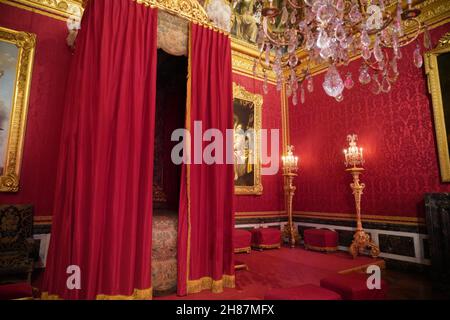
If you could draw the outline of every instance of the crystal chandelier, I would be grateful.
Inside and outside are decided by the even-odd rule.
[[[273,0],[257,0],[262,8],[261,13],[262,17],[258,32],[258,47],[260,51],[259,59],[255,60],[253,68],[254,75],[261,69],[264,77],[263,90],[267,94],[267,71],[272,69],[276,76],[277,89],[281,91],[282,83],[286,83],[287,95],[292,97],[293,104],[297,105],[299,91],[301,104],[305,101],[304,81],[307,92],[313,92],[314,86],[310,70],[312,65],[328,64],[328,68],[322,86],[326,94],[342,102],[344,89],[350,89],[355,85],[350,71],[343,77],[338,70],[339,66],[348,65],[351,57],[361,55],[362,61],[357,78],[362,85],[370,85],[371,91],[376,94],[390,91],[399,74],[397,62],[402,56],[400,48],[416,40],[421,30],[425,29],[424,44],[425,48],[432,48],[428,31],[417,18],[421,11],[412,7],[412,0],[408,0],[404,10],[401,0],[279,0],[282,6],[274,6]],[[419,44],[417,44],[414,54],[414,63],[419,69],[423,62]],[[304,61],[299,60],[300,51],[307,52]],[[409,34],[404,33],[404,27],[415,31]],[[296,70],[301,62],[303,69],[297,74]]]

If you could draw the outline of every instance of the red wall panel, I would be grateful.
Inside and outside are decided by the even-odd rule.
[[[35,215],[51,215],[52,211],[56,174],[56,166],[58,153],[64,95],[66,86],[66,77],[70,61],[71,54],[65,42],[67,31],[66,23],[49,17],[0,3],[0,26],[16,30],[30,32],[37,35],[37,43],[32,77],[28,117],[27,123],[19,191],[15,193],[0,193],[0,204],[19,204],[26,203],[35,205]]]
[[[354,202],[349,185],[351,177],[345,170],[342,149],[347,146],[346,135],[352,133],[358,134],[359,144],[364,148],[366,164],[361,180],[367,185],[362,199],[362,213],[368,215],[424,217],[423,195],[428,192],[450,192],[450,185],[441,183],[435,142],[431,103],[427,88],[427,80],[423,69],[417,69],[412,62],[412,54],[415,47],[414,43],[402,49],[403,57],[398,64],[400,75],[390,93],[373,94],[369,88],[371,84],[364,86],[357,82],[360,60],[354,61],[346,68],[338,68],[342,78],[348,71],[352,72],[355,85],[352,89],[344,91],[344,100],[339,103],[326,95],[322,87],[324,73],[314,77],[315,91],[311,94],[307,93],[305,105],[289,106],[291,140],[301,158],[299,177],[296,180],[298,189],[294,201],[294,210],[319,212],[346,213],[354,212]],[[450,28],[448,24],[431,31],[433,45]],[[422,36],[418,39],[422,42]]]
[[[262,81],[257,80],[237,74],[233,74],[233,81],[242,86],[248,91],[259,94],[263,96],[262,117],[262,129],[279,129],[279,150],[271,150],[271,152],[279,156],[282,151],[282,133],[281,98],[280,92],[276,90],[276,86],[268,84],[268,95],[264,94],[262,88]],[[236,212],[276,211],[283,210],[283,182],[280,169],[277,175],[267,176],[262,176],[263,191],[263,195],[235,195],[235,208]]]

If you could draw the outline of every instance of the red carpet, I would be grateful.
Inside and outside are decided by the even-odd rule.
[[[223,293],[215,294],[207,291],[183,297],[172,295],[164,297],[156,297],[153,299],[174,299],[197,300],[203,299],[210,300],[220,299],[221,300],[236,300],[254,298],[262,299],[266,291],[272,288],[287,288],[309,283],[319,285],[321,279],[338,272],[347,272],[362,268],[363,266],[371,264],[382,264],[384,260],[378,259],[373,259],[369,257],[360,257],[353,259],[348,253],[344,252],[330,253],[328,254],[310,251],[299,248],[282,248],[277,250],[253,251],[249,254],[235,254],[235,260],[247,263],[249,270],[242,270],[236,271],[236,289],[226,289]]]

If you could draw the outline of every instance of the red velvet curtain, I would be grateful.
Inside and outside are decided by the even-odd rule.
[[[234,226],[233,195],[234,195],[233,164],[215,164],[209,165],[203,163],[183,165],[180,198],[178,248],[178,294],[183,295],[209,289],[218,293],[225,287],[234,287],[234,275],[232,234]],[[193,163],[193,148],[195,139],[202,139],[194,133],[194,121],[202,121],[203,131],[212,128],[219,129],[225,138],[226,129],[233,129],[233,108],[232,85],[231,50],[230,40],[228,36],[205,27],[190,23],[189,75],[187,96],[186,127],[190,132],[192,140],[191,159]],[[203,142],[203,148],[210,142]]]
[[[84,15],[68,82],[69,88],[66,100],[51,240],[44,282],[43,298],[86,299],[131,298],[151,298],[152,188],[154,121],[155,112],[157,11],[130,0],[90,0]],[[79,267],[81,289],[69,289],[65,283],[77,284],[66,271],[71,264]]]

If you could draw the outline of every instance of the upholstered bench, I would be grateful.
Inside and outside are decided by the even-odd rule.
[[[233,239],[234,251],[236,253],[240,253],[244,252],[246,253],[250,253],[251,249],[251,243],[252,235],[250,231],[243,229],[234,229]]]
[[[26,282],[19,282],[21,283],[17,283],[0,285],[0,300],[26,299],[33,299],[33,290],[30,284]]]
[[[337,232],[331,230],[325,229],[305,229],[304,232],[304,240],[305,248],[314,250],[323,251],[327,252],[336,251],[338,246],[338,236]]]
[[[341,300],[341,296],[337,293],[333,291],[311,284],[306,284],[297,287],[289,288],[272,289],[266,293],[264,299],[267,300]]]
[[[251,243],[252,247],[262,250],[263,249],[280,248],[281,244],[281,232],[279,229],[271,228],[259,228],[251,230],[252,235],[252,239]]]
[[[367,286],[367,280],[370,275],[363,273],[351,273],[349,274],[338,274],[324,278],[320,282],[321,287],[334,291],[339,294],[340,294],[343,300],[381,300],[386,299],[388,288],[387,283],[383,280],[380,281],[380,289],[369,289]]]

